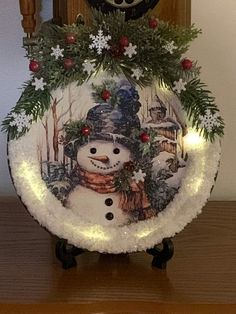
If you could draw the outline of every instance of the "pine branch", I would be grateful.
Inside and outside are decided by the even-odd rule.
[[[28,132],[27,127],[18,135],[16,127],[9,124],[13,121],[11,114],[24,112],[28,115],[33,115],[33,122],[43,117],[44,113],[49,109],[51,101],[51,92],[56,89],[65,87],[72,82],[76,81],[80,86],[93,75],[97,75],[102,71],[106,71],[111,76],[124,74],[133,86],[137,84],[141,87],[149,86],[155,81],[165,85],[169,88],[173,89],[173,83],[181,78],[188,83],[180,96],[184,109],[191,120],[193,126],[200,130],[206,139],[214,140],[216,135],[223,136],[224,123],[220,116],[217,121],[219,125],[210,132],[200,127],[201,122],[199,117],[205,114],[206,110],[210,110],[212,114],[218,112],[214,98],[203,83],[198,79],[200,68],[195,61],[191,70],[185,71],[181,66],[181,61],[190,43],[202,32],[193,25],[187,28],[170,24],[160,21],[156,29],[149,28],[149,17],[145,16],[137,20],[125,21],[125,14],[119,11],[104,15],[99,11],[93,10],[94,19],[91,26],[73,24],[61,27],[48,23],[40,30],[37,42],[28,56],[29,59],[37,60],[40,65],[39,71],[32,74],[32,79],[25,84],[21,98],[2,123],[2,130],[11,132],[12,138],[19,137]],[[98,55],[95,49],[90,49],[91,39],[89,34],[97,34],[99,28],[112,37],[109,43],[111,48]],[[119,48],[119,41],[122,36],[126,36],[132,44],[137,46],[137,53],[131,58],[124,55],[124,51],[115,55],[111,47]],[[34,78],[43,78],[47,85],[43,91],[37,90],[31,85]],[[83,71],[83,64],[87,59],[95,64],[95,72],[89,75]],[[58,45],[63,49],[64,57],[57,60],[51,55],[53,47]],[[72,58],[75,66],[71,69],[64,69],[63,58]],[[73,33],[76,38],[75,44],[67,44],[64,37],[69,33]],[[138,80],[132,77],[134,67],[142,70],[143,76]],[[94,93],[94,99],[98,102],[102,102],[100,85]],[[173,42],[176,47],[172,53],[165,49],[165,44]],[[108,103],[114,105],[118,99],[112,96]],[[115,92],[115,85],[110,82],[108,88]],[[107,86],[108,82],[102,87]]]
[[[218,119],[220,126],[214,128],[212,132],[208,132],[206,129],[202,129],[200,126],[201,123],[200,116],[205,116],[206,110],[210,110],[212,114],[220,112],[215,103],[215,99],[212,95],[210,91],[206,89],[206,85],[199,80],[201,79],[193,79],[188,83],[186,87],[186,91],[183,91],[180,96],[181,104],[182,102],[183,107],[192,123],[192,126],[196,128],[196,130],[200,130],[200,133],[208,140],[213,141],[217,135],[222,137],[224,133],[224,123],[222,118],[220,116]]]

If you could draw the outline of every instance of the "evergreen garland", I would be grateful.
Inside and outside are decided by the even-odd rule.
[[[214,98],[199,78],[200,69],[195,61],[189,69],[183,69],[181,62],[189,47],[190,42],[195,39],[201,31],[192,26],[187,28],[173,25],[160,21],[155,29],[149,26],[149,17],[145,16],[137,20],[125,21],[125,14],[119,11],[106,15],[94,10],[94,18],[91,26],[76,24],[61,27],[50,24],[45,24],[39,34],[37,43],[33,49],[27,56],[31,60],[35,60],[39,65],[39,69],[32,73],[32,79],[25,84],[21,98],[2,123],[3,129],[9,132],[10,139],[18,138],[27,132],[30,127],[26,124],[19,130],[14,122],[14,114],[26,114],[29,118],[30,123],[42,117],[50,105],[51,93],[54,89],[66,86],[75,80],[79,86],[93,75],[99,74],[101,70],[107,71],[110,76],[124,74],[130,82],[145,87],[156,81],[176,93],[195,128],[207,139],[213,141],[216,135],[222,136],[224,131],[224,123],[219,114]],[[92,42],[91,35],[97,36],[100,29],[104,35],[112,38],[108,41],[109,49],[103,49],[100,55],[96,49],[90,46]],[[121,47],[119,41],[122,36],[126,36],[131,44],[136,47],[136,52],[129,56],[124,53],[127,47]],[[215,123],[209,129],[203,126],[201,117],[206,115],[207,110],[216,117]],[[47,84],[37,91],[33,84],[34,79],[42,79]],[[95,70],[90,73],[84,70],[85,62],[90,62]],[[57,46],[63,54],[57,58],[51,54]],[[69,44],[66,39],[69,34],[73,34],[75,41]],[[175,87],[181,79],[184,83],[183,88],[179,90]],[[73,65],[69,67],[64,66],[66,59],[72,60]],[[140,77],[136,77],[132,71],[138,68],[141,72]],[[168,45],[172,45],[173,50],[169,50]],[[97,94],[102,91],[93,94],[95,99]],[[110,99],[113,104],[114,99]]]
[[[87,128],[91,131],[89,132],[93,132],[93,128],[91,124],[82,120],[78,120],[74,121],[71,121],[64,125],[64,130],[66,134],[66,136],[64,139],[64,144],[74,140],[77,139],[83,144],[87,142],[87,138],[88,137],[84,136],[83,131],[86,127]]]

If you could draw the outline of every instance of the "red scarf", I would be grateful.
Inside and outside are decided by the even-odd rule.
[[[127,192],[125,191],[119,192],[119,207],[126,212],[131,212],[135,210],[140,210],[141,208],[146,219],[155,215],[154,210],[150,208],[150,204],[145,191],[143,182],[136,183],[136,180],[130,180],[130,190],[132,191]],[[87,171],[81,168],[77,165],[75,169],[75,173],[80,180],[80,184],[85,187],[95,191],[102,194],[113,193],[117,191],[115,184],[115,176],[117,172],[112,173],[103,175],[103,174],[92,172]]]

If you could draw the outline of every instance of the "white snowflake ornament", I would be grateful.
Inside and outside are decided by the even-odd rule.
[[[136,69],[132,69],[132,75],[131,76],[136,79],[139,80],[141,76],[142,78],[143,75],[143,71],[141,69],[137,68]]]
[[[10,122],[10,126],[16,126],[17,128],[17,132],[22,132],[23,128],[29,128],[31,124],[32,119],[32,115],[26,115],[25,112],[17,113],[12,112],[11,117],[14,119]]]
[[[142,172],[142,171],[140,168],[138,172],[134,171],[133,174],[133,175],[132,179],[136,181],[136,183],[137,183],[141,182],[139,181],[144,182],[144,178],[146,177],[146,173]]]
[[[94,49],[95,48],[97,52],[98,55],[102,54],[103,49],[104,49],[108,50],[110,47],[108,43],[110,39],[111,41],[111,36],[109,35],[105,36],[103,33],[103,30],[100,29],[98,32],[98,35],[95,36],[95,35],[90,34],[90,39],[92,39],[92,43],[89,46],[90,49]]]
[[[137,54],[137,50],[136,52],[137,46],[132,44],[133,43],[129,43],[129,44],[126,48],[125,46],[125,50],[124,55],[129,56],[127,57],[131,58],[135,55]]]
[[[95,71],[95,64],[90,62],[91,61],[84,61],[83,66],[83,70],[85,73],[86,71],[88,75],[89,75]]]
[[[32,83],[33,87],[34,85],[35,87],[36,92],[38,90],[44,90],[44,86],[47,85],[46,82],[43,81],[43,78],[37,79],[39,78],[35,78],[33,82]]]
[[[207,109],[205,114],[204,116],[200,115],[199,118],[201,122],[200,127],[204,128],[209,132],[211,132],[212,131],[214,127],[219,127],[220,125],[220,121],[219,123],[218,119],[220,116],[219,112],[213,113],[208,109]]]
[[[168,42],[164,45],[164,49],[170,53],[171,54],[173,54],[174,50],[178,49],[177,48],[177,47],[174,42],[175,41],[170,41],[172,42]]]
[[[65,56],[63,54],[64,49],[61,49],[59,45],[58,44],[55,48],[53,47],[50,49],[54,52],[51,53],[51,56],[54,56],[56,60],[58,60],[60,56],[61,57]]]
[[[182,77],[181,79],[178,80],[180,81],[174,81],[174,85],[173,90],[177,92],[179,94],[183,91],[187,90],[186,89],[186,87],[185,87],[187,83],[188,82],[183,81]]]

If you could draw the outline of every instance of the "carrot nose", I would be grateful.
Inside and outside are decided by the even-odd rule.
[[[105,155],[104,156],[90,157],[89,158],[93,160],[99,161],[105,164],[109,162],[109,157]]]

